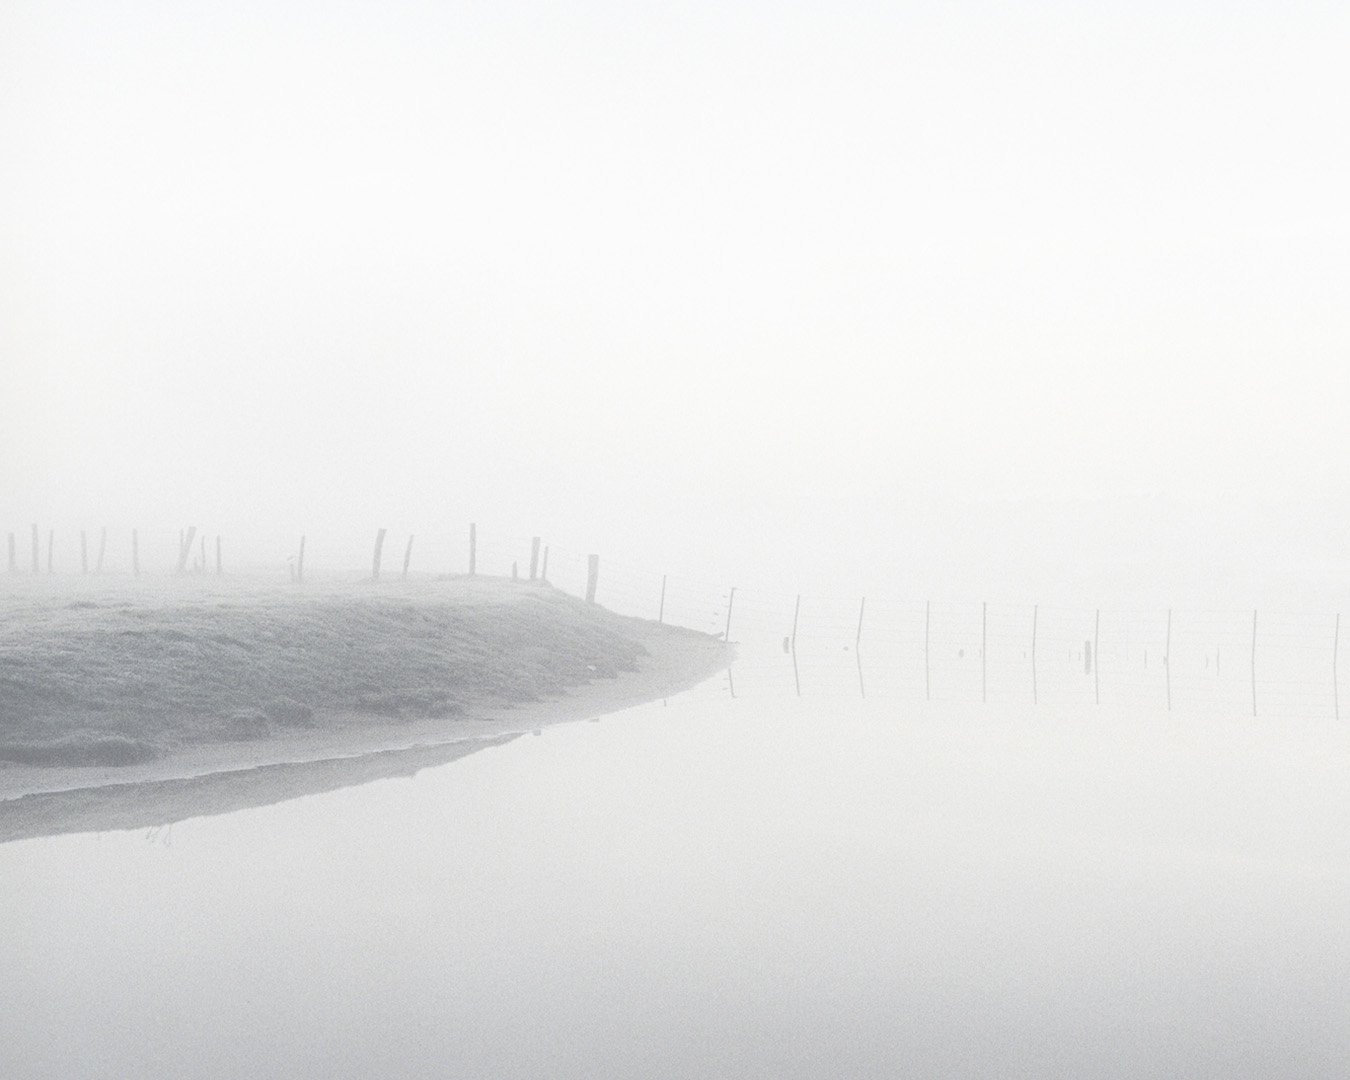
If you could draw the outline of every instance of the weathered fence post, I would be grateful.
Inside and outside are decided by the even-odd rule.
[[[1099,644],[1100,610],[1097,608],[1094,625],[1094,633],[1092,650],[1095,704],[1100,706],[1100,655]]]
[[[543,550],[543,555],[541,569],[541,580],[547,583],[549,548],[546,544]]]
[[[476,524],[470,524],[469,529],[469,566],[468,573],[472,575],[476,574]]]
[[[1033,696],[1033,705],[1038,705],[1038,694],[1036,658],[1038,612],[1038,605],[1033,605],[1033,619],[1030,654]]]
[[[860,642],[862,630],[865,607],[865,597],[863,597],[860,604],[859,616],[857,629],[855,637],[855,654],[860,650]],[[861,669],[860,671],[860,680],[861,678]]]
[[[99,548],[96,566],[96,573],[100,573],[103,571],[104,559],[106,549],[107,531],[107,526],[101,527]]]
[[[599,554],[589,554],[588,559],[588,577],[586,591],[586,603],[594,603],[596,590],[598,584]]]
[[[138,577],[140,572],[139,558],[138,529],[132,529],[132,551],[133,575]]]
[[[539,536],[534,536],[531,542],[531,552],[529,580],[533,581],[537,580],[537,574],[540,551],[541,539]]]
[[[406,580],[409,570],[411,554],[415,534],[410,534],[405,550],[402,572],[402,578]]]
[[[1336,615],[1333,645],[1333,689],[1334,717],[1338,722],[1339,719],[1338,663],[1340,614]]]
[[[378,528],[373,557],[372,572],[372,580],[378,580],[379,578],[382,554],[382,549],[386,534],[386,529]]]
[[[663,575],[658,615],[658,624],[663,624],[664,602],[666,593],[667,579],[667,575]]]
[[[39,528],[36,523],[31,526],[32,570],[34,574],[40,573],[40,551]]]
[[[982,602],[982,637],[981,650],[982,672],[982,702],[987,703],[987,602]]]
[[[1166,680],[1167,700],[1167,709],[1170,713],[1172,706],[1171,681],[1170,646],[1172,620],[1172,610],[1168,608],[1167,619],[1167,630],[1165,650],[1163,660]]]
[[[81,547],[81,571],[83,575],[88,575],[88,554],[87,531],[82,529],[80,533]]]
[[[794,615],[790,645],[792,651],[795,657],[795,642],[797,633],[799,612],[800,608],[800,594],[797,594],[794,610]]]
[[[8,532],[8,569],[11,574],[17,572],[17,556],[16,535],[12,532]]]
[[[728,604],[726,624],[724,631],[724,641],[729,642],[729,635],[736,588],[731,586],[728,600]]]
[[[303,582],[306,536],[302,535],[300,539],[296,569],[296,578],[297,582]]]
[[[930,659],[930,643],[931,601],[925,601],[925,622],[924,645],[925,669],[925,701],[931,700]]]
[[[190,557],[192,545],[195,538],[196,530],[195,525],[188,528],[186,535],[181,543],[177,571],[178,575],[186,572],[188,558]]]
[[[1251,677],[1252,709],[1254,718],[1257,714],[1256,679],[1256,673],[1255,669],[1256,657],[1257,611],[1254,609],[1253,616],[1251,662]]]

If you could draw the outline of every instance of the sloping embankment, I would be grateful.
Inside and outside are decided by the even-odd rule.
[[[108,815],[89,811],[91,790],[269,768],[243,787],[296,794],[322,772],[329,787],[338,771],[358,782],[383,766],[406,772],[408,750],[468,740],[494,746],[504,735],[672,694],[701,680],[726,663],[726,645],[708,636],[616,615],[545,586],[480,577],[373,586],[359,582],[292,590],[178,581],[134,590],[129,583],[78,594],[52,585],[32,585],[4,596],[0,628],[0,839],[39,834],[14,818],[25,801],[23,818],[60,816],[54,793],[66,793],[67,812],[83,805],[67,827],[93,827]],[[348,761],[340,770],[281,773],[275,767],[337,759]],[[192,808],[194,795],[174,788],[179,810]],[[233,793],[226,808],[254,797]],[[133,807],[148,794],[124,792]],[[357,767],[352,758],[381,754]],[[49,805],[38,813],[41,792]]]

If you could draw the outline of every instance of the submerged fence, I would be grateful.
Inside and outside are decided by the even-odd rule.
[[[319,566],[310,537],[297,537],[293,549],[249,570],[299,585],[320,573],[419,583],[444,575],[479,574],[539,581],[625,614],[724,637],[737,644],[738,654],[719,689],[735,696],[767,694],[808,698],[862,696],[896,701],[1133,707],[1195,713],[1340,720],[1340,614],[1228,609],[1105,608],[928,599],[877,594],[856,596],[776,593],[648,571],[544,542],[544,537],[486,533],[473,524],[457,534],[398,537],[386,548],[387,530],[373,531],[369,560],[359,571],[351,550],[319,546]],[[110,536],[108,529],[86,530],[60,548],[53,530],[31,526],[22,545],[17,532],[8,534],[8,570],[17,579],[33,575],[230,575],[229,543],[192,527]]]

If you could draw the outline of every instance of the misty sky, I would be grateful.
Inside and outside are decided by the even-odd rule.
[[[522,506],[568,496],[608,506],[655,491],[691,504],[744,492],[995,498],[1139,495],[1337,496],[1350,478],[1345,422],[1350,413],[1350,155],[1343,112],[1350,97],[1350,12],[1327,4],[1043,3],[128,3],[10,0],[0,7],[0,502],[13,525],[39,516],[243,511],[289,517],[458,503],[486,516],[495,497]]]

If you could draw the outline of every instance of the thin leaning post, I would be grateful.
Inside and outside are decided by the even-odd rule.
[[[541,537],[535,535],[531,542],[531,553],[529,579],[533,581],[537,580],[540,551],[541,541]]]
[[[729,595],[726,624],[724,632],[724,641],[729,643],[729,635],[736,588],[731,586]]]
[[[1171,680],[1171,670],[1170,647],[1172,620],[1172,610],[1168,608],[1167,619],[1167,629],[1165,650],[1163,659],[1166,681],[1167,709],[1170,713],[1172,707]]]
[[[930,659],[930,617],[931,601],[926,601],[925,608],[924,654],[925,658],[925,701],[931,700]]]
[[[187,566],[196,534],[196,526],[190,526],[181,541],[177,569],[179,575],[186,573]]]
[[[1038,616],[1038,605],[1033,605],[1033,619],[1030,655],[1033,697],[1033,705],[1038,704],[1038,695],[1036,661],[1037,628]]]
[[[855,637],[855,654],[860,653],[860,644],[865,606],[865,597],[863,597],[860,604],[859,616],[857,630]]]
[[[406,580],[408,575],[413,544],[415,534],[410,534],[405,550],[402,571],[402,579]]]
[[[372,580],[376,582],[379,578],[381,562],[382,549],[386,534],[386,529],[378,528],[374,549],[372,568]]]
[[[795,644],[797,632],[800,607],[800,593],[796,597],[792,632],[790,642],[790,648],[795,656]]]
[[[982,672],[982,702],[987,703],[987,602],[982,602],[982,639],[981,650]]]
[[[663,624],[664,604],[666,592],[667,580],[667,575],[663,575],[658,615],[658,624]]]
[[[595,602],[596,589],[598,584],[599,554],[589,554],[588,559],[588,576],[586,594],[586,602],[590,604]]]
[[[1339,721],[1338,661],[1340,613],[1336,617],[1333,644],[1333,690],[1334,718]]]
[[[1101,661],[1099,645],[1100,609],[1097,609],[1094,626],[1094,632],[1092,652],[1093,658],[1094,688],[1095,704],[1100,706],[1100,683],[1099,678]]]
[[[1252,640],[1251,661],[1251,676],[1252,710],[1254,718],[1257,714],[1256,679],[1256,644],[1257,622],[1257,611],[1254,610],[1253,615]]]
[[[541,580],[547,583],[548,568],[549,546],[545,545],[543,551],[541,571]]]
[[[296,568],[296,583],[303,582],[304,572],[304,561],[306,540],[306,536],[302,535],[300,539]]]

